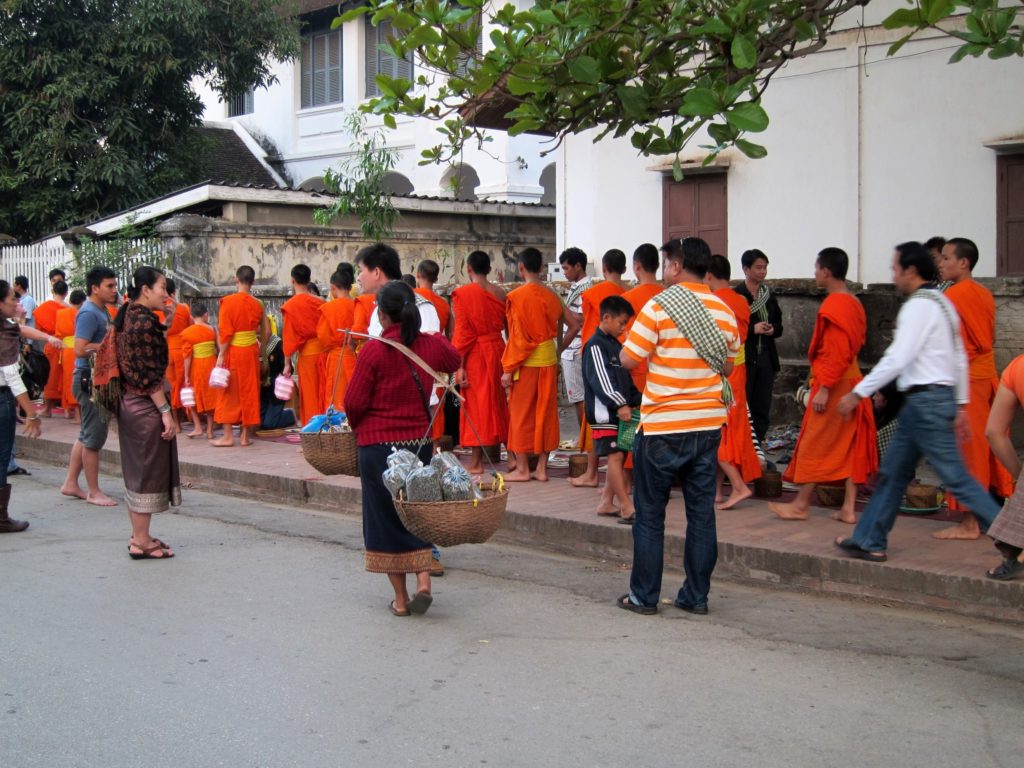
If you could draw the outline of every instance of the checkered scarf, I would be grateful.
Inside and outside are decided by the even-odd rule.
[[[767,286],[762,283],[759,287],[757,295],[753,300],[750,306],[751,316],[756,317],[759,322],[768,322],[767,304],[771,294]],[[760,354],[762,347],[763,335],[758,335],[757,340],[757,350]]]
[[[721,375],[728,358],[728,348],[725,337],[708,309],[696,294],[683,286],[676,284],[656,296],[656,300],[680,331],[691,343],[694,349],[713,371]],[[732,391],[726,377],[722,374],[722,400],[728,406],[733,402]]]

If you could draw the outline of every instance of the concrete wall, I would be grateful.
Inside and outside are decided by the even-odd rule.
[[[895,34],[876,27],[837,33],[823,52],[789,63],[774,78],[764,99],[772,124],[766,133],[750,137],[768,148],[766,159],[752,161],[733,149],[722,154],[719,163],[728,167],[729,257],[738,275],[740,253],[757,246],[768,254],[773,278],[810,277],[816,252],[832,244],[851,254],[851,277],[865,283],[887,281],[893,244],[935,235],[972,237],[981,248],[978,276],[995,276],[995,231],[996,153],[985,144],[1024,134],[1024,99],[1020,98],[1024,64],[1018,57],[995,62],[985,58],[947,65],[954,39],[936,35],[906,45],[893,59],[884,55]],[[612,246],[629,252],[642,242],[660,243],[662,235],[662,181],[672,160],[639,157],[626,139],[592,144],[593,133],[568,138],[558,156],[558,249],[577,245],[596,257]],[[876,23],[896,2],[871,2],[867,24]],[[682,156],[683,161],[701,162],[703,138],[698,136]]]

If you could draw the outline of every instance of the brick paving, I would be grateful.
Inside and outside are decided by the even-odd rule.
[[[716,575],[789,587],[872,597],[1019,622],[1024,621],[1024,581],[1001,583],[984,578],[984,569],[998,562],[990,540],[951,542],[935,540],[929,534],[950,523],[901,515],[891,536],[888,564],[877,564],[847,559],[833,547],[832,540],[852,528],[827,518],[829,510],[814,508],[808,521],[792,522],[775,519],[764,500],[750,499],[737,509],[718,513],[720,560]],[[360,496],[359,479],[341,476],[325,477],[306,463],[297,444],[257,439],[249,448],[212,448],[205,439],[178,440],[183,479],[200,488],[244,496],[258,494],[263,501],[312,505],[348,513],[358,513]],[[553,469],[550,483],[511,484],[508,511],[501,535],[504,540],[629,563],[631,553],[631,530],[613,519],[595,516],[596,490],[570,487],[565,469]],[[18,437],[17,449],[24,462],[36,459],[64,465],[78,428],[58,417],[44,421],[44,436],[36,441]],[[667,522],[668,564],[680,567],[684,527],[683,500],[677,491],[671,503]],[[118,471],[117,436],[113,430],[103,454],[105,473]],[[104,488],[116,494],[119,484],[108,476]],[[666,580],[666,596],[671,595],[673,580]]]

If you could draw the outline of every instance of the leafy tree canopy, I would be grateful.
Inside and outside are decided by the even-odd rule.
[[[273,82],[270,60],[293,58],[298,48],[296,25],[281,15],[280,2],[265,0],[0,0],[0,230],[25,240],[128,207],[174,188],[189,176],[197,139],[189,129],[198,124],[203,107],[190,82],[202,77],[226,97]]]
[[[444,143],[424,152],[423,163],[451,160],[468,139],[483,139],[478,127],[507,127],[511,135],[534,131],[559,138],[597,127],[599,136],[627,136],[643,155],[675,155],[704,127],[714,143],[707,147],[709,163],[722,149],[733,145],[752,158],[764,157],[767,149],[748,138],[767,129],[770,120],[760,100],[773,75],[788,61],[822,49],[838,18],[871,0],[539,0],[526,11],[509,4],[491,12],[484,0],[370,0],[370,6],[350,10],[335,21],[339,24],[368,13],[374,25],[388,19],[396,33],[389,45],[397,57],[414,51],[420,66],[417,82],[378,76],[381,95],[363,107],[393,125],[395,114],[427,116],[441,120]],[[912,0],[885,19],[884,26],[904,34],[889,50],[890,56],[920,30],[938,30],[963,42],[950,61],[985,54],[992,58],[1024,55],[1024,29],[1018,16],[1024,6],[1019,0]],[[490,21],[488,50],[483,54],[477,44],[485,17]]]

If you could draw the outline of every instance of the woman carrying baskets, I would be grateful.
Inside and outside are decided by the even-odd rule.
[[[431,545],[407,531],[398,517],[391,494],[381,479],[392,447],[406,448],[418,454],[424,464],[430,460],[431,442],[423,439],[430,425],[429,394],[433,379],[398,350],[372,339],[361,350],[345,398],[345,412],[357,438],[359,467],[362,485],[363,526],[366,571],[386,574],[395,592],[389,608],[396,617],[426,612],[432,602],[430,575],[432,564]],[[382,337],[405,345],[436,371],[450,373],[457,370],[461,362],[458,352],[441,334],[420,334],[420,316],[412,289],[398,281],[391,281],[378,292],[377,301],[382,327]],[[405,578],[408,573],[416,573],[416,591],[410,599]]]

